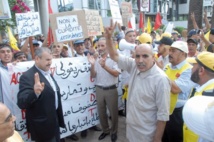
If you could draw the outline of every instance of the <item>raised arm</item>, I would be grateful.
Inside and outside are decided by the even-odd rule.
[[[113,46],[113,42],[112,37],[114,30],[117,24],[116,22],[113,26],[113,22],[111,19],[111,22],[110,27],[106,27],[105,29],[105,33],[104,33],[106,40],[106,42],[107,50],[110,56],[110,58],[116,62],[118,62],[118,58],[119,56],[117,52],[115,47]]]
[[[199,29],[199,28],[196,22],[194,12],[192,12],[190,16],[191,16],[191,18],[193,25],[194,29]]]
[[[204,14],[204,18],[203,16],[206,27],[206,28],[208,31],[211,27],[211,23],[210,25],[208,18],[207,17],[207,11],[205,9]]]

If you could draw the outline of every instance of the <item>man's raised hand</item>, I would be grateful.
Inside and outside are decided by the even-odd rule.
[[[115,28],[117,24],[117,21],[114,25],[113,22],[113,21],[111,18],[111,22],[110,27],[106,27],[105,30],[105,35],[104,33],[105,37],[105,38],[109,39],[110,37],[111,39],[114,32]]]
[[[34,78],[35,83],[34,86],[34,91],[36,95],[40,95],[43,90],[44,90],[44,86],[45,86],[44,82],[41,83],[40,81],[39,74],[37,73],[35,73]]]

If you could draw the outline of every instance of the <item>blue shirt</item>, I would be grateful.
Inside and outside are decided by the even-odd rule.
[[[198,84],[193,83],[190,78],[191,78],[191,69],[192,68],[188,69],[182,72],[180,76],[175,80],[175,84],[178,86],[181,91],[178,96],[178,100],[176,104],[176,108],[182,107],[185,104],[189,97],[191,90]],[[183,61],[177,65],[174,66],[170,65],[170,67],[172,70],[175,69],[181,69],[181,67],[185,64],[186,64],[187,61],[185,60]]]

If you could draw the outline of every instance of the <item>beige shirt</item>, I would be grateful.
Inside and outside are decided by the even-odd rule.
[[[24,142],[22,138],[21,137],[18,132],[14,131],[14,134],[10,137],[3,142]]]
[[[141,142],[143,141],[148,142],[152,142],[155,132],[156,128],[157,120],[164,121],[169,121],[170,95],[170,88],[171,88],[169,80],[163,71],[155,64],[152,68],[145,72],[141,72],[138,70],[134,59],[125,57],[120,55],[118,63],[119,68],[126,70],[130,73],[130,77],[128,97],[127,106],[127,137],[130,142]]]
[[[95,63],[95,67],[96,75],[95,84],[101,86],[106,87],[114,85],[118,83],[118,77],[116,77],[107,72],[99,63],[99,58],[98,58]],[[121,72],[121,71],[118,67],[117,63],[113,61],[113,60],[108,57],[106,60],[106,64],[105,62],[106,66],[107,66],[112,69],[119,71],[117,72]]]

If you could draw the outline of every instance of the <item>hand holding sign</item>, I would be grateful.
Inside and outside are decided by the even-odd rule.
[[[34,78],[35,82],[34,86],[34,90],[35,94],[40,95],[43,90],[44,90],[44,86],[45,86],[44,82],[41,83],[40,81],[39,74],[37,73],[35,73]]]

